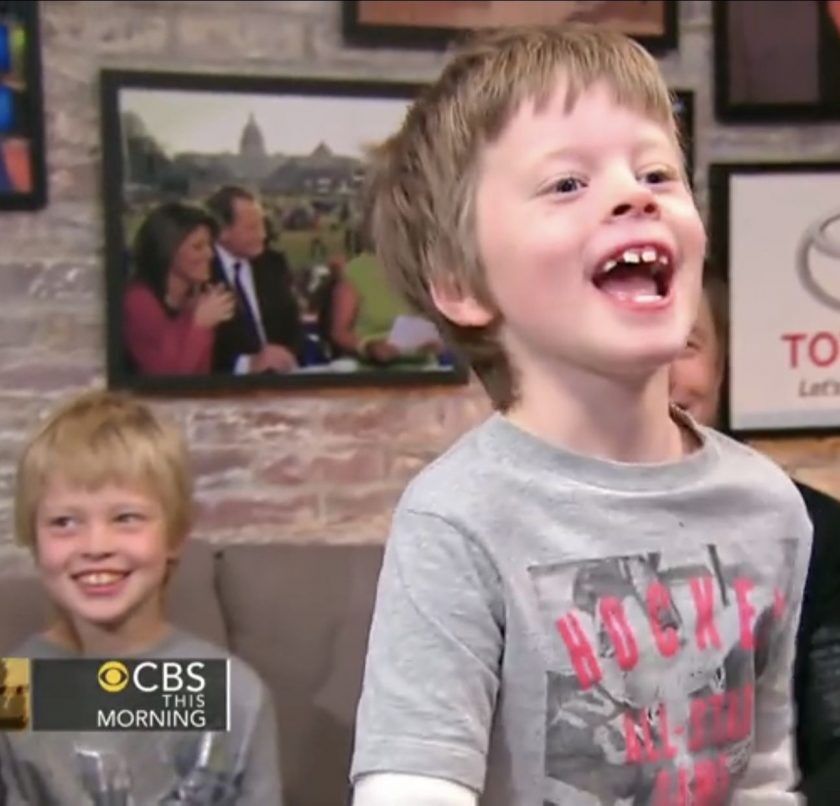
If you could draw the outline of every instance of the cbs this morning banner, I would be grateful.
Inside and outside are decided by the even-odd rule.
[[[225,659],[143,659],[123,660],[63,659],[59,660],[7,658],[0,661],[0,676],[5,675],[4,698],[0,699],[0,729],[12,730],[29,728],[35,731],[225,731],[229,729],[229,662]]]

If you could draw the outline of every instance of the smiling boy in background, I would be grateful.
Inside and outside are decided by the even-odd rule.
[[[31,550],[44,588],[53,608],[53,618],[45,631],[28,639],[10,656],[43,659],[99,658],[103,659],[146,658],[196,659],[229,657],[225,651],[168,623],[165,613],[165,590],[191,526],[192,488],[186,445],[179,431],[154,415],[148,407],[126,395],[91,391],[69,401],[52,414],[27,443],[19,461],[16,481],[15,520],[18,541]],[[267,689],[252,669],[235,656],[230,663],[230,731],[69,732],[64,731],[0,733],[0,774],[4,779],[9,806],[125,802],[140,804],[185,803],[222,806],[281,806],[275,716]]]

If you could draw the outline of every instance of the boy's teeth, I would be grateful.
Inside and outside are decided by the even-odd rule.
[[[640,263],[640,256],[638,252],[634,250],[625,250],[622,256],[623,262],[628,263]]]
[[[665,252],[660,253],[656,247],[637,247],[624,250],[621,254],[604,262],[600,269],[599,274],[606,275],[620,264],[638,265],[643,263],[650,267],[654,273],[658,273],[670,264],[670,258]]]
[[[121,573],[105,572],[96,572],[94,573],[88,573],[79,575],[79,579],[85,583],[91,585],[107,585],[122,579],[125,575]]]

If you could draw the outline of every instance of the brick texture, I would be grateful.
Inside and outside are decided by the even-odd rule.
[[[103,384],[105,359],[103,230],[97,85],[100,68],[303,76],[427,80],[436,74],[444,58],[440,51],[349,48],[342,43],[340,2],[144,2],[55,0],[41,3],[50,203],[44,212],[0,214],[0,536],[0,566],[10,567],[22,559],[11,546],[10,495],[15,456],[25,433],[58,398],[75,389]],[[480,391],[474,386],[463,388],[335,391],[173,398],[155,402],[185,425],[192,443],[197,476],[198,534],[212,540],[381,541],[386,537],[389,511],[406,481],[489,410]],[[836,152],[840,126],[721,126],[712,114],[711,4],[700,0],[680,2],[680,49],[661,60],[671,85],[696,91],[696,186],[701,210],[706,208],[706,165],[714,159],[821,159]],[[840,494],[840,437],[818,439],[764,440],[756,445],[798,476],[827,491]]]

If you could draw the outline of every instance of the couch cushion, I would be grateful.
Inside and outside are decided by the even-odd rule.
[[[167,606],[170,617],[174,623],[218,645],[227,646],[226,631],[215,589],[214,572],[215,550],[211,544],[198,540],[190,540],[185,545],[184,552],[171,581]],[[43,629],[49,618],[49,603],[33,568],[21,574],[3,575],[0,579],[0,653],[10,651],[30,635]]]
[[[348,776],[357,700],[359,696],[368,634],[382,552],[380,545],[233,545],[223,548],[218,568],[219,595],[227,621],[231,649],[255,668],[272,691],[278,718],[285,802],[290,806],[333,806],[349,802]]]
[[[5,575],[0,578],[0,629],[0,655],[9,654],[29,636],[43,629],[48,619],[48,607],[46,598],[43,594],[38,578],[31,573],[16,575]]]
[[[228,647],[226,626],[216,588],[215,567],[218,549],[206,541],[191,538],[185,545],[184,552],[172,578],[167,599],[167,610],[173,623],[221,647]]]

